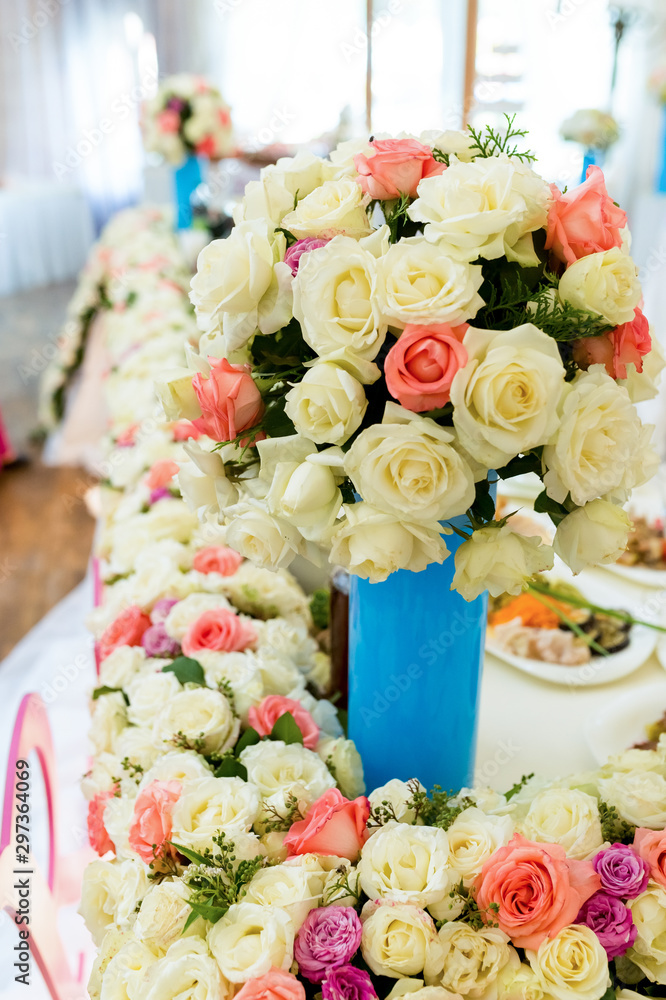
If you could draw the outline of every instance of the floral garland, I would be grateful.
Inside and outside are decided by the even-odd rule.
[[[148,151],[160,153],[170,163],[177,166],[189,155],[199,155],[214,159],[230,154],[233,148],[230,110],[224,101],[219,91],[201,76],[183,73],[168,77],[161,83],[155,96],[143,106],[142,124],[145,146]]]
[[[634,487],[651,478],[657,459],[633,402],[650,394],[664,361],[639,306],[642,293],[628,245],[625,213],[609,197],[601,169],[592,165],[582,186],[562,193],[531,169],[532,154],[521,150],[524,134],[509,118],[504,134],[492,129],[344,143],[326,160],[303,152],[264,169],[261,180],[248,185],[229,238],[212,242],[201,252],[190,295],[203,335],[187,367],[161,378],[157,387],[169,417],[187,417],[220,446],[216,466],[194,448],[180,483],[204,520],[214,516],[227,526],[228,544],[264,566],[287,566],[298,554],[378,583],[400,568],[419,572],[451,555],[444,536],[454,531],[464,538],[455,553],[453,588],[469,601],[485,591],[518,594],[532,575],[551,568],[556,553],[574,569],[614,561],[626,545],[630,522],[622,506]],[[515,532],[507,518],[496,521],[491,482],[536,472],[544,486],[534,508],[548,513],[557,527],[553,547]]]
[[[666,742],[655,751],[629,750],[599,770],[548,783],[530,776],[503,795],[486,788],[464,789],[454,796],[397,779],[365,796],[360,761],[330,702],[313,695],[328,688],[328,663],[316,640],[309,600],[290,574],[254,567],[226,545],[225,530],[214,518],[202,523],[180,497],[175,472],[185,449],[200,448],[198,462],[216,462],[211,441],[187,420],[160,422],[145,395],[130,414],[121,381],[135,384],[130,352],[122,350],[107,392],[113,417],[99,547],[105,581],[102,602],[91,615],[101,671],[91,704],[94,761],[81,786],[89,802],[89,840],[100,856],[86,871],[80,909],[99,949],[89,985],[92,1000],[233,1000],[372,1000],[415,995],[416,1000],[606,1000],[666,994]],[[143,333],[130,304],[113,322],[118,344]],[[181,330],[181,351],[190,335]]]

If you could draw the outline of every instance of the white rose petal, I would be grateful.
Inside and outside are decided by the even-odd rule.
[[[208,944],[224,976],[232,983],[243,983],[266,974],[272,967],[289,970],[293,959],[294,925],[287,912],[278,906],[267,907],[253,903],[242,902],[231,906],[224,917],[212,926],[208,934]]]
[[[442,901],[447,894],[450,886],[449,867],[449,844],[446,832],[440,828],[391,823],[385,825],[367,841],[362,850],[358,868],[363,889],[370,899],[378,899],[411,904],[423,907]]]
[[[419,975],[427,965],[435,963],[442,950],[434,923],[425,911],[416,906],[400,903],[382,903],[378,900],[366,903],[361,913],[363,928],[361,952],[366,963],[374,974],[396,979]]]
[[[553,548],[542,543],[541,538],[533,536],[527,537],[511,530],[510,523],[500,526],[491,525],[474,531],[468,541],[463,542],[455,552],[455,572],[452,587],[468,601],[473,600],[487,589],[491,595],[497,597],[504,593],[517,594],[524,590],[525,581],[534,575],[553,568]]]
[[[315,443],[341,445],[359,428],[367,407],[367,400],[362,384],[339,365],[323,361],[310,368],[302,380],[287,392],[285,411],[294,424],[297,432]]]
[[[563,929],[554,937],[545,939],[537,951],[526,950],[526,956],[547,994],[557,1000],[569,1000],[573,996],[582,1000],[600,1000],[610,984],[607,955],[594,932],[584,925],[572,925]]]
[[[561,279],[558,290],[560,299],[581,310],[603,316],[613,327],[633,320],[635,308],[641,300],[641,289],[634,260],[617,247],[608,250],[590,254],[576,261],[568,267]]]
[[[463,922],[451,921],[444,924],[439,933],[440,951],[435,951],[425,966],[425,981],[430,985],[438,985],[472,998],[489,996],[492,987],[502,970],[508,964],[511,954],[508,936],[495,926],[477,930]]]
[[[365,197],[359,183],[349,178],[343,178],[336,181],[326,181],[301,200],[293,211],[283,218],[282,227],[288,230],[299,240],[309,236],[327,238],[340,234],[356,238],[368,235],[371,228],[365,209]]]
[[[209,753],[214,752],[222,753],[236,742],[240,727],[240,720],[234,717],[228,700],[221,692],[199,687],[182,691],[174,696],[160,709],[155,718],[153,729],[154,746],[162,748],[172,742],[178,733],[183,733],[188,740],[196,743],[196,748]]]
[[[629,516],[623,508],[604,500],[598,499],[591,502],[567,515],[560,523],[557,528],[554,541],[554,551],[572,570],[576,575],[588,566],[614,564],[626,548],[631,524]]]

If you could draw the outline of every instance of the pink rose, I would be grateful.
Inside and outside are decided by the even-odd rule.
[[[291,973],[272,967],[266,975],[246,981],[235,996],[235,1000],[305,1000],[306,996],[303,984]]]
[[[181,792],[181,783],[177,781],[154,781],[137,796],[130,825],[128,841],[131,847],[145,863],[150,864],[158,857],[175,854],[175,849],[166,843],[171,836],[173,807],[178,800]]]
[[[304,747],[314,750],[319,738],[319,728],[310,714],[298,701],[279,695],[269,695],[263,699],[259,705],[250,707],[248,714],[250,725],[262,736],[268,736],[278,719],[284,714],[290,712],[303,736]]]
[[[468,324],[452,327],[447,324],[436,324],[429,326],[407,325],[397,341],[387,354],[384,368],[387,387],[390,393],[405,408],[415,412],[427,411],[443,406],[449,401],[451,384],[457,371],[465,366],[469,357],[462,343]]]
[[[209,134],[197,144],[195,148],[198,155],[213,157],[216,151],[215,139],[213,135]]]
[[[183,653],[187,656],[194,656],[200,650],[209,650],[229,652],[242,651],[257,641],[257,633],[253,627],[239,618],[234,612],[225,608],[216,608],[203,613],[189,628],[182,642]]]
[[[193,560],[193,570],[206,574],[214,572],[224,576],[231,576],[235,574],[243,561],[243,557],[236,551],[226,546],[210,546],[197,552]]]
[[[643,357],[650,352],[652,345],[648,321],[640,309],[636,308],[633,320],[619,326],[608,333],[597,337],[582,338],[573,344],[573,357],[580,369],[587,370],[592,364],[603,364],[611,377],[618,379],[627,379],[627,364],[634,364],[637,372],[643,372]]]
[[[172,481],[174,476],[179,472],[179,465],[175,461],[168,459],[162,459],[154,463],[151,467],[145,481],[148,488],[154,490],[168,487]]]
[[[168,108],[156,115],[156,120],[159,130],[165,133],[177,133],[180,128],[181,120],[179,112],[172,108]]]
[[[119,447],[134,447],[136,434],[139,428],[138,424],[135,423],[130,425],[119,433],[116,439],[116,445]]]
[[[305,818],[293,824],[283,840],[291,856],[310,853],[345,857],[352,861],[356,860],[367,837],[366,824],[370,814],[370,802],[364,795],[351,801],[344,798],[338,789],[331,789],[318,799],[307,812]]]
[[[636,828],[633,847],[641,858],[650,866],[650,878],[666,889],[666,830],[656,831],[643,828]]]
[[[415,198],[419,182],[424,178],[440,174],[446,169],[446,165],[435,160],[429,147],[413,139],[374,140],[371,144],[375,155],[357,154],[354,158],[354,164],[359,174],[358,181],[364,192],[374,199],[385,200],[395,199],[404,194]]]
[[[292,275],[295,276],[298,272],[301,258],[303,254],[322,247],[330,241],[324,238],[307,237],[294,243],[285,251],[284,262],[290,267]]]
[[[239,433],[254,426],[259,420],[264,411],[264,405],[259,392],[250,374],[250,367],[246,365],[232,365],[225,359],[212,358],[208,359],[211,366],[210,376],[206,379],[200,372],[194,376],[192,383],[202,411],[202,417],[196,419],[192,422],[198,430],[218,441],[234,440]]]
[[[587,255],[622,246],[621,230],[627,223],[626,213],[615,205],[606,190],[603,172],[595,164],[588,167],[585,182],[562,195],[556,186],[550,185],[554,200],[549,210],[545,248],[550,250],[557,259],[568,265]]]
[[[182,441],[190,439],[197,439],[201,436],[201,432],[195,427],[191,421],[183,419],[175,422],[172,426],[173,441]]]
[[[89,841],[93,849],[101,856],[112,850],[115,855],[115,847],[104,825],[104,810],[108,801],[116,795],[117,784],[113,789],[98,793],[89,803],[87,821]]]
[[[123,645],[132,646],[140,645],[143,634],[151,624],[149,616],[143,613],[140,607],[133,605],[126,609],[105,629],[98,643],[100,659],[105,659],[115,649]]]
[[[547,937],[553,937],[566,926],[574,922],[585,901],[601,888],[601,881],[591,863],[569,859],[561,845],[534,843],[516,834],[508,845],[498,849],[484,864],[478,882],[477,902],[480,910],[489,913],[491,919],[509,936],[516,947],[536,950]],[[498,904],[499,909],[496,913],[489,909],[491,904]]]

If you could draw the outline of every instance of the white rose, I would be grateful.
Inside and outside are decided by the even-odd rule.
[[[663,829],[666,825],[666,779],[663,775],[663,771],[643,771],[637,770],[626,773],[620,772],[598,781],[599,790],[604,801],[616,808],[623,819],[638,826],[653,829]]]
[[[269,177],[275,178],[286,188],[291,196],[291,208],[293,204],[293,199],[297,195],[301,200],[322,184],[324,160],[305,149],[298,151],[295,157],[282,157],[277,159],[276,163],[265,167],[261,171],[262,179]]]
[[[526,580],[553,567],[553,548],[542,543],[540,537],[526,536],[513,531],[507,523],[501,526],[490,525],[474,531],[468,541],[463,542],[455,552],[455,571],[452,587],[468,601],[475,600],[486,588],[494,598],[504,593],[517,594],[523,590]]]
[[[114,788],[117,779],[123,772],[120,759],[114,754],[104,752],[96,755],[93,759],[92,767],[83,776],[81,780],[81,791],[88,802],[100,792],[108,791]]]
[[[143,982],[139,1000],[181,1000],[185,997],[189,1000],[229,1000],[233,992],[228,982],[226,982],[214,958],[210,954],[205,941],[201,938],[190,937],[173,942],[165,956],[150,966]]]
[[[293,959],[294,925],[287,912],[277,906],[268,907],[252,903],[242,902],[231,906],[223,918],[212,926],[208,934],[209,947],[224,976],[232,983],[243,983],[266,974],[273,967],[289,971]]]
[[[582,791],[556,788],[551,788],[538,793],[532,802],[526,816],[521,825],[523,834],[530,840],[540,842],[558,844],[564,848],[568,857],[580,860],[585,860],[600,850],[604,842],[602,834],[597,801],[594,797]]]
[[[650,351],[643,359],[643,373],[638,373],[633,362],[626,365],[627,375],[626,380],[618,380],[618,383],[626,388],[633,403],[654,399],[658,394],[663,370],[666,364],[666,358],[663,348],[651,328],[652,340],[652,346]]]
[[[159,756],[157,760],[143,776],[139,786],[140,791],[154,781],[178,781],[183,782],[211,776],[212,772],[210,766],[200,754],[190,750],[172,750]]]
[[[126,686],[132,678],[136,676],[145,664],[146,658],[145,650],[140,646],[119,646],[110,653],[101,663],[99,677],[99,685],[104,686],[122,688]]]
[[[584,925],[571,925],[563,929],[554,938],[546,938],[537,951],[526,950],[526,956],[547,994],[555,1000],[571,1000],[572,995],[579,1000],[601,1000],[610,984],[607,955],[594,932]]]
[[[264,696],[268,694],[277,694],[291,696],[292,691],[297,698],[305,689],[305,681],[299,669],[290,659],[287,654],[277,652],[273,653],[268,649],[261,649],[255,656],[254,660],[260,672]]]
[[[455,436],[431,420],[410,412],[389,401],[386,406],[382,423],[373,425],[360,433],[345,457],[345,470],[364,500],[387,513],[413,521],[439,521],[462,514],[473,504],[475,493],[474,477],[471,469],[452,444]]]
[[[240,503],[234,508],[228,508],[225,515],[228,519],[227,544],[246,558],[261,567],[280,568],[288,566],[298,553],[301,543],[301,536],[297,529],[285,521],[269,513],[265,504],[258,500],[251,500],[246,503]]]
[[[164,743],[170,743],[180,731],[190,740],[196,742],[196,748],[209,753],[214,752],[222,753],[235,743],[240,729],[240,720],[234,717],[228,700],[221,692],[199,687],[175,694],[160,710],[156,716],[153,727],[153,737],[155,746],[161,748]]]
[[[258,180],[248,182],[245,187],[244,195],[239,204],[234,207],[232,215],[235,225],[254,220],[268,220],[276,226],[280,226],[282,218],[293,209],[294,197],[287,189],[277,175],[264,175],[262,170],[262,177]]]
[[[629,516],[623,508],[599,498],[588,503],[569,514],[561,521],[556,530],[554,542],[554,551],[576,574],[589,566],[611,564],[615,563],[622,552],[626,549],[631,523]]]
[[[134,928],[134,932],[138,938],[149,946],[164,952],[184,934],[188,936],[199,936],[203,933],[205,926],[203,919],[199,918],[184,932],[184,926],[192,911],[188,903],[190,889],[181,880],[174,880],[152,885],[144,897]]]
[[[326,357],[345,347],[355,356],[370,361],[375,358],[385,340],[387,323],[380,315],[377,294],[377,262],[374,256],[353,238],[337,236],[325,246],[311,251],[302,258],[293,285],[293,313],[301,324],[304,339],[320,357]]]
[[[564,379],[565,373],[556,341],[528,323],[508,331],[467,330],[463,342],[468,354],[468,363],[455,374],[451,389],[451,400],[454,406],[453,420],[463,448],[488,468],[500,467],[520,453],[548,442],[559,426],[558,404],[566,386]]]
[[[243,750],[240,756],[241,763],[247,768],[249,781],[258,788],[263,798],[275,806],[279,812],[283,812],[288,793],[296,794],[312,803],[329,789],[335,787],[335,780],[317,754],[298,744],[285,744],[281,741],[270,741],[257,744]]]
[[[201,417],[201,408],[195,391],[191,381],[196,373],[188,368],[183,367],[163,372],[154,382],[156,394],[163,407],[165,415],[168,420],[175,420],[184,419],[193,420]]]
[[[133,815],[135,800],[135,793],[129,796],[123,795],[119,797],[113,796],[106,801],[103,812],[103,824],[114,846],[116,858],[121,860],[133,859],[137,860],[138,856],[129,844],[129,830]]]
[[[342,504],[342,497],[333,472],[329,466],[306,460],[302,462],[277,462],[266,501],[270,513],[285,520],[297,528],[304,537],[315,539],[328,529],[334,522]]]
[[[289,915],[297,932],[311,909],[318,907],[323,889],[323,877],[309,871],[302,866],[279,864],[259,871],[247,886],[243,901],[266,907],[280,907]]]
[[[359,870],[362,888],[369,898],[408,903],[423,907],[442,901],[447,894],[450,886],[449,868],[449,844],[446,832],[440,828],[391,823],[385,825],[366,842],[362,849]]]
[[[278,653],[289,658],[306,674],[314,664],[314,658],[318,649],[316,641],[311,637],[308,631],[308,624],[302,622],[292,623],[280,618],[272,618],[266,621],[256,621],[255,626],[259,635],[257,650],[262,655],[266,653],[273,655]]]
[[[248,832],[258,815],[260,807],[260,797],[258,789],[251,783],[236,777],[217,778],[210,776],[183,783],[181,794],[173,809],[172,816],[172,838],[174,842],[198,851],[212,845],[212,836],[221,830],[233,840],[235,834]]]
[[[136,726],[149,725],[157,713],[171,698],[180,693],[184,689],[173,672],[157,672],[142,675],[133,679],[127,683],[125,690],[130,702],[127,712],[129,722]]]
[[[100,1000],[103,977],[110,962],[124,945],[135,940],[129,931],[121,931],[112,926],[105,934],[100,947],[94,960],[87,987],[90,1000]]]
[[[247,722],[247,713],[252,705],[258,704],[264,694],[261,672],[252,653],[231,652],[227,653],[210,650],[199,654],[199,661],[204,670],[206,682],[209,687],[215,688],[223,682],[228,684],[234,697],[234,707],[243,722]]]
[[[368,796],[372,811],[384,807],[396,822],[414,824],[417,812],[411,804],[416,791],[424,791],[425,789],[417,779],[412,779],[409,783],[396,779],[392,779],[384,785],[374,789]]]
[[[469,807],[458,815],[447,831],[450,851],[449,862],[452,882],[462,881],[466,886],[470,886],[480,873],[484,863],[499,847],[507,845],[514,833],[514,825],[510,816],[490,816],[477,807]],[[433,914],[436,918],[444,919],[437,914]]]
[[[106,930],[112,923],[121,929],[129,929],[134,916],[137,903],[144,897],[150,885],[147,866],[136,860],[114,861],[96,860],[89,864],[84,871],[79,912],[83,918],[95,942],[99,946]]]
[[[148,973],[158,959],[158,953],[139,940],[130,940],[124,944],[116,954],[109,961],[101,981],[100,994],[100,1000],[127,1000],[134,997],[143,999],[145,995],[143,991]]]
[[[361,796],[365,791],[365,785],[362,760],[354,742],[343,737],[329,739],[321,739],[317,746],[317,753],[327,766],[332,765],[331,769],[336,779],[338,786],[345,797],[351,800]]]
[[[159,751],[154,745],[151,727],[136,726],[132,725],[127,727],[118,737],[114,745],[114,753],[122,760],[127,757],[132,764],[137,765],[145,771],[152,767],[159,755]]]
[[[624,324],[634,319],[634,312],[641,299],[642,294],[635,263],[621,248],[615,247],[609,250],[590,254],[577,260],[567,268],[560,280],[558,291],[561,302],[567,302],[581,310],[602,316],[613,326]]]
[[[120,573],[128,573],[135,565],[137,556],[148,544],[168,540],[184,543],[188,541],[198,522],[196,516],[190,511],[181,499],[164,499],[158,501],[145,513],[138,513],[121,523],[114,526],[111,531],[112,556],[114,568]]]
[[[405,978],[397,981],[385,1000],[396,1000],[409,996],[410,1000],[463,1000],[460,994],[451,992],[439,986],[425,986],[423,979]]]
[[[360,502],[344,507],[346,518],[333,536],[330,557],[331,564],[343,567],[354,574],[372,582],[384,581],[392,572],[401,569],[408,569],[414,572],[420,572],[433,562],[442,563],[450,555],[441,534],[441,528],[437,520],[425,525],[404,521],[365,502]]]
[[[365,208],[366,199],[360,186],[356,181],[349,178],[343,178],[336,181],[326,181],[299,201],[295,209],[283,218],[282,227],[288,230],[298,239],[309,237],[332,237],[339,234],[357,238],[369,235],[371,228]]]
[[[553,199],[549,184],[527,164],[515,158],[508,158],[505,154],[501,154],[502,161],[510,163],[514,171],[512,181],[513,191],[524,198],[526,206],[526,212],[518,222],[508,227],[505,236],[505,249],[508,260],[517,262],[524,267],[540,266],[540,260],[534,249],[533,233],[546,227],[549,207]]]
[[[244,562],[234,576],[222,578],[221,590],[239,610],[248,614],[255,614],[259,611],[265,613],[268,608],[275,610],[280,615],[291,620],[309,621],[309,600],[296,580],[288,571],[282,570],[275,572]]]
[[[229,603],[223,596],[203,593],[192,593],[171,608],[164,622],[165,630],[171,638],[181,643],[191,625],[205,612],[219,608],[230,608]]]
[[[562,503],[569,492],[574,503],[580,506],[601,496],[624,502],[634,487],[647,481],[656,470],[657,458],[650,446],[653,428],[642,423],[625,389],[617,385],[601,366],[596,366],[578,375],[564,401],[560,427],[555,441],[544,449],[543,458],[548,470],[543,480],[549,496]]]
[[[121,691],[103,695],[93,702],[92,713],[92,725],[89,731],[89,737],[92,743],[96,754],[113,751],[117,737],[121,734],[127,724],[127,711],[124,697]]]
[[[356,906],[361,894],[360,879],[358,871],[348,860],[339,858],[335,860],[336,866],[325,874],[322,892],[322,905]]]
[[[431,962],[436,961],[436,955],[442,951],[434,923],[425,911],[415,906],[401,903],[382,903],[378,900],[366,903],[361,913],[363,928],[361,947],[362,956],[373,973],[395,979],[418,975]]]
[[[495,984],[497,991],[497,1000],[549,1000],[536,974],[528,964],[521,962],[516,952],[511,950],[510,959],[500,972]]]
[[[628,902],[627,906],[631,909],[634,924],[637,929],[636,943],[627,951],[626,958],[638,966],[651,981],[661,984],[666,984],[666,893],[663,888],[652,881],[647,890],[635,899]]]
[[[324,161],[324,174],[335,179],[346,174],[354,177],[358,176],[354,163],[355,156],[359,154],[372,155],[374,148],[367,139],[352,139],[341,141],[329,155],[330,164]]]
[[[285,412],[292,421],[297,432],[315,443],[341,445],[357,430],[361,423],[367,407],[367,401],[362,384],[339,365],[328,362],[318,362],[308,370],[304,378],[290,389],[286,396]]]
[[[425,980],[428,985],[440,985],[447,989],[461,993],[470,998],[485,997],[511,956],[508,936],[498,928],[488,927],[477,930],[463,922],[451,921],[444,924],[439,933],[440,950],[432,953],[425,967]]]
[[[427,324],[446,323],[456,326],[467,320],[474,318],[484,303],[478,293],[483,280],[481,267],[454,260],[439,248],[422,239],[414,242],[401,242],[392,245],[388,251],[378,262],[380,308],[384,319],[392,326],[402,328],[408,324]]]
[[[470,162],[479,151],[475,145],[474,140],[468,131],[452,130],[439,131],[435,130],[426,130],[419,137],[419,141],[450,156],[452,153],[460,162]]]
[[[534,218],[533,206],[528,203],[521,189],[524,185],[515,181],[516,167],[512,161],[490,156],[465,163],[452,159],[448,168],[440,175],[422,180],[418,186],[417,197],[408,210],[408,214],[413,220],[425,223],[424,235],[427,240],[436,244],[448,256],[457,260],[471,262],[480,257],[488,260],[502,257],[521,232],[539,228],[545,223],[545,207],[541,220]]]

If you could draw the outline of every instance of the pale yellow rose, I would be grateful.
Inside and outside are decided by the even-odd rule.
[[[475,530],[469,539],[461,544],[455,553],[455,571],[452,587],[468,601],[473,600],[487,589],[491,595],[497,597],[504,593],[517,594],[523,590],[526,581],[537,573],[543,572],[553,567],[553,550],[551,546],[543,545],[540,537],[523,535],[513,531],[509,523],[501,526],[494,524]]]
[[[554,551],[572,570],[576,574],[589,566],[613,564],[626,548],[632,523],[627,513],[623,508],[604,500],[600,499],[589,502],[566,516],[557,527],[554,542]]]
[[[633,320],[635,308],[641,300],[642,293],[635,263],[621,248],[615,247],[609,250],[590,254],[577,260],[566,269],[560,281],[558,289],[560,299],[581,310],[603,316],[613,327]]]
[[[282,219],[282,227],[288,230],[299,240],[309,236],[328,238],[339,234],[357,238],[369,235],[371,228],[365,207],[367,200],[359,184],[350,178],[343,177],[343,179],[326,181],[297,203],[296,208]]]

